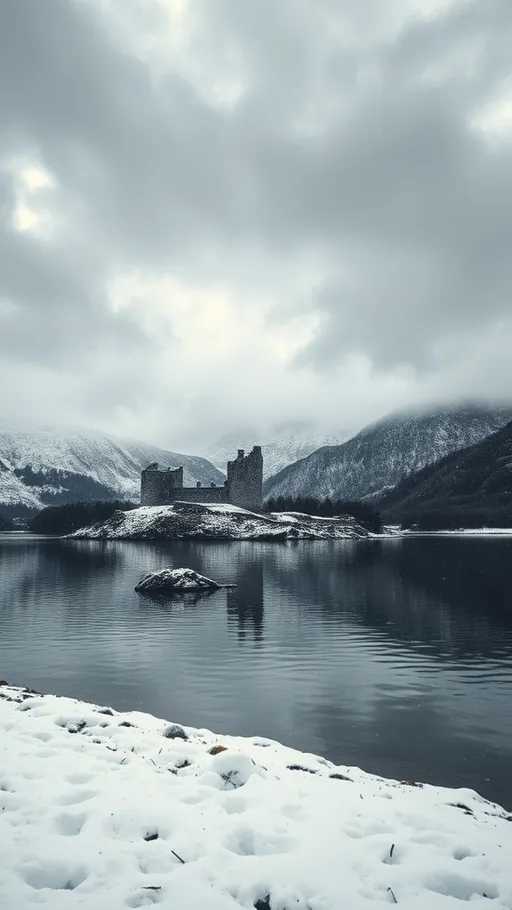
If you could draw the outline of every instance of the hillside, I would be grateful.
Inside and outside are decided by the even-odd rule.
[[[198,480],[205,484],[222,482],[224,476],[204,458],[178,454],[147,445],[119,440],[106,434],[85,430],[47,426],[37,427],[22,424],[9,426],[0,423],[0,507],[37,509],[47,504],[59,504],[77,500],[122,498],[137,500],[140,492],[140,470],[151,462],[157,461],[164,466],[175,467],[184,465],[184,482],[193,486]]]
[[[365,428],[357,435],[341,445],[324,447],[273,476],[264,485],[265,498],[312,496],[316,498],[356,499],[367,498],[377,499],[392,489],[409,474],[437,461],[449,453],[478,442],[498,430],[512,418],[512,407],[494,407],[482,405],[467,405],[462,407],[445,408],[419,413],[401,413],[393,414]]]
[[[512,527],[512,422],[494,434],[474,445],[452,454],[412,475],[402,482],[390,493],[382,499],[379,505],[388,521],[397,521],[407,526],[415,525],[427,529],[471,527]]]
[[[265,480],[300,459],[304,458],[321,447],[328,445],[339,445],[347,437],[342,435],[336,436],[327,433],[311,422],[280,424],[264,434],[257,430],[244,430],[224,436],[206,452],[206,457],[217,467],[225,473],[227,461],[234,458],[238,449],[251,450],[254,444],[261,444],[263,459],[263,475]]]

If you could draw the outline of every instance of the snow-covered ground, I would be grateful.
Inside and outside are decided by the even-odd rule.
[[[470,528],[468,529],[448,530],[426,531],[405,530],[401,532],[403,536],[480,536],[512,536],[512,528]]]
[[[6,910],[73,910],[113,910],[160,905],[163,910],[369,910],[396,903],[404,910],[453,910],[470,905],[477,910],[509,910],[512,906],[512,816],[467,788],[453,790],[379,778],[260,738],[244,739],[185,728],[137,712],[121,714],[112,709],[0,685],[0,906]]]
[[[368,537],[368,533],[351,517],[325,519],[299,513],[275,513],[262,515],[227,504],[215,505],[177,502],[171,506],[142,507],[125,512],[119,510],[110,519],[87,528],[82,529],[69,536],[88,539],[191,539],[250,540],[324,539],[350,539]]]
[[[488,535],[493,536],[512,536],[512,528],[481,528],[479,529],[465,529],[455,532],[440,532],[443,533],[453,533],[474,536],[484,536]]]

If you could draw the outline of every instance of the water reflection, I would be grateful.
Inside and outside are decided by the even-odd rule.
[[[249,635],[256,641],[262,641],[263,635],[264,602],[263,591],[263,568],[261,559],[242,568],[239,574],[236,588],[228,589],[227,596],[227,611],[228,629],[232,624],[236,625],[238,636],[243,642]]]
[[[512,568],[510,564],[511,539],[482,538],[477,541],[459,537],[447,538],[413,538],[404,540],[401,546],[390,549],[390,558],[400,579],[411,579],[437,597],[447,601],[454,607],[476,614],[491,614],[509,627],[512,621]],[[474,558],[476,546],[478,550],[478,558]]]
[[[428,647],[433,655],[443,656],[442,644],[460,656],[501,654],[502,641],[496,634],[496,624],[510,631],[512,627],[512,567],[510,560],[512,540],[481,541],[484,545],[475,561],[475,548],[480,544],[474,540],[415,538],[406,540],[356,542],[343,546],[331,545],[330,559],[326,560],[327,549],[313,543],[306,553],[300,544],[277,551],[266,559],[266,570],[275,591],[303,602],[306,608],[320,613],[327,623],[345,624],[349,618],[355,623],[377,629],[396,641]]]
[[[476,787],[490,797],[511,805],[512,713],[509,708],[512,677],[512,540],[436,539],[373,541],[294,542],[289,544],[150,542],[131,543],[36,540],[0,537],[0,677],[122,708],[139,708],[186,723],[244,735],[262,734],[341,761],[391,775]],[[140,597],[133,590],[142,573],[165,567],[187,567],[237,587],[197,600]]]

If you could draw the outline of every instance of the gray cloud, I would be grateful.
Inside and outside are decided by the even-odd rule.
[[[226,386],[226,369],[242,370],[254,339],[254,365],[266,362],[278,331],[293,342],[290,356],[274,363],[244,404],[272,420],[311,415],[317,396],[333,399],[321,415],[345,424],[376,415],[382,406],[382,381],[390,382],[385,408],[438,391],[448,374],[457,393],[499,392],[512,375],[493,370],[492,345],[469,376],[466,365],[477,338],[491,337],[497,326],[512,341],[510,238],[512,226],[511,134],[496,140],[476,124],[507,86],[512,35],[512,8],[507,0],[455,1],[431,17],[411,14],[411,3],[356,0],[343,6],[333,0],[246,4],[231,0],[203,0],[190,6],[184,47],[165,53],[167,21],[164,3],[130,1],[120,7],[75,0],[19,0],[0,5],[0,111],[3,139],[0,157],[0,349],[6,362],[29,362],[67,378],[84,420],[113,420],[120,411],[132,414],[127,428],[154,435],[175,396],[184,397],[222,431],[243,417],[244,401]],[[155,302],[151,294],[114,311],[108,295],[113,281],[134,272],[150,282],[170,275],[179,287],[230,292],[237,332],[220,356],[218,376],[174,313],[172,291],[168,319],[151,331],[144,320]],[[56,226],[51,238],[16,229],[13,222],[18,190],[12,162],[32,160],[51,174],[55,185],[33,197],[47,206]],[[180,406],[168,431],[184,438],[193,431],[194,415]],[[257,332],[250,320],[260,300],[268,307]],[[311,401],[296,393],[298,373],[311,385]],[[369,364],[364,383],[352,364],[354,356]],[[314,327],[302,337],[297,327],[297,313]],[[60,397],[64,411],[72,409],[64,379]],[[352,381],[357,387],[352,402],[343,394]]]

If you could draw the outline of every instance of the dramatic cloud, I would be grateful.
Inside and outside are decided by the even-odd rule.
[[[171,447],[200,447],[233,428],[314,417],[336,430],[352,429],[394,407],[431,398],[506,394],[512,379],[511,259],[508,248],[512,229],[512,6],[508,0],[348,0],[288,0],[245,3],[235,0],[18,0],[0,6],[0,412],[70,420],[147,438]]]

